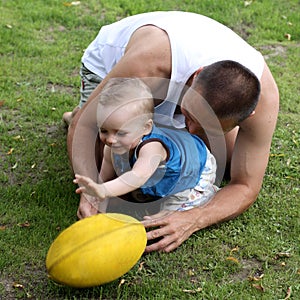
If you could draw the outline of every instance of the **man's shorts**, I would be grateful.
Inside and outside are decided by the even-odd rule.
[[[199,180],[198,184],[192,189],[188,189],[165,198],[161,205],[161,210],[182,211],[205,205],[207,203],[211,200],[219,189],[214,183],[216,178],[216,161],[213,155],[207,149],[207,160],[202,173]]]
[[[96,87],[100,84],[103,79],[90,71],[82,64],[81,68],[80,69],[81,83],[80,94],[80,98],[79,107],[82,108],[82,107],[86,102],[89,97]]]

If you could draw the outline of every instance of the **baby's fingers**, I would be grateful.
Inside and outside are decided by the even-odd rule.
[[[76,174],[75,177],[76,178],[72,181],[75,183],[80,184],[88,184],[90,181],[91,180],[87,177]]]
[[[73,179],[73,183],[78,184],[82,176],[81,176],[77,174],[75,174],[75,178]]]
[[[80,188],[77,188],[75,192],[78,194],[85,193],[86,191],[87,190],[83,187],[78,187]]]

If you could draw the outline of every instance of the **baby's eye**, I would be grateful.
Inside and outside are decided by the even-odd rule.
[[[107,130],[105,129],[100,128],[99,131],[101,134],[106,134],[107,132]]]
[[[123,131],[118,131],[117,134],[118,136],[123,137],[128,133]]]

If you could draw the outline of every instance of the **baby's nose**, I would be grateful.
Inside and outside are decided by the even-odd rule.
[[[106,139],[108,143],[113,144],[117,142],[117,140],[115,134],[111,134],[109,135],[108,135],[107,139]]]

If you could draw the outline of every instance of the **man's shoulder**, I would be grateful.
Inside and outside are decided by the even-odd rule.
[[[144,70],[148,72],[148,76],[168,77],[171,72],[171,49],[170,44],[167,33],[163,30],[155,26],[151,25],[147,25],[139,28],[133,33],[129,41],[125,52],[125,56],[130,57],[134,64],[140,62],[143,66]]]

